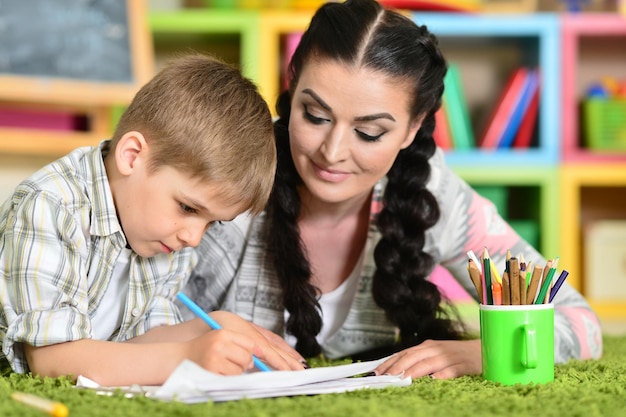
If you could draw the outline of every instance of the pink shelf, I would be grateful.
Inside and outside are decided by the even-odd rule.
[[[579,142],[580,133],[579,128],[579,104],[584,94],[579,92],[579,74],[581,38],[605,38],[612,37],[623,38],[622,40],[616,39],[613,45],[621,49],[620,58],[626,66],[626,18],[616,14],[600,13],[563,15],[562,19],[562,105],[562,156],[565,161],[590,162],[626,162],[626,153],[622,152],[617,153],[595,151],[580,147]],[[624,74],[620,67],[613,76],[623,76]],[[598,74],[600,76],[609,74]]]

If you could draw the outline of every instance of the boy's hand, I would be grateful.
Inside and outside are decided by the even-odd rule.
[[[216,311],[209,314],[224,328],[235,331],[243,334],[251,338],[255,342],[254,354],[260,359],[271,367],[277,370],[300,370],[305,369],[305,361],[302,356],[285,342],[283,338],[272,332],[257,325],[243,319],[237,315],[229,312],[221,311]]]
[[[186,342],[188,349],[185,357],[195,362],[204,368],[215,373],[225,375],[238,375],[252,368],[253,364],[252,356],[255,345],[253,339],[242,334],[231,330],[222,329],[208,332],[192,340]]]

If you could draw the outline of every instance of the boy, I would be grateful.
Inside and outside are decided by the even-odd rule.
[[[302,369],[296,355],[274,338],[228,312],[213,313],[226,330],[212,331],[198,319],[181,324],[180,315],[173,299],[184,284],[195,261],[194,248],[212,222],[230,220],[246,210],[256,214],[263,210],[272,186],[276,161],[271,114],[255,86],[234,68],[208,56],[192,55],[174,60],[138,92],[121,119],[111,140],[102,141],[99,146],[80,148],[41,169],[19,185],[11,197],[0,207],[0,323],[1,361],[8,361],[15,372],[32,372],[43,376],[84,375],[104,385],[161,384],[183,358],[192,359],[213,372],[228,374],[239,373],[252,366],[253,353],[278,369]]]

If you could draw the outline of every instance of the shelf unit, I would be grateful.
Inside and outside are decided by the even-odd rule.
[[[561,233],[561,254],[562,264],[567,266],[569,273],[568,282],[576,288],[585,293],[585,281],[593,279],[606,280],[606,285],[610,285],[612,277],[589,277],[583,276],[584,266],[584,231],[586,226],[595,221],[608,219],[619,220],[626,220],[626,166],[617,166],[600,163],[590,163],[584,166],[577,164],[568,164],[560,168],[560,201],[567,202],[560,213]],[[605,318],[626,318],[626,300],[594,300],[589,300],[599,315]]]
[[[626,18],[617,14],[598,13],[594,14],[568,14],[561,17],[562,43],[562,104],[562,120],[563,124],[562,151],[564,162],[626,162],[626,152],[603,152],[590,150],[584,146],[579,124],[581,119],[579,108],[587,89],[592,82],[598,82],[603,76],[612,76],[623,79],[626,75]]]
[[[221,58],[240,67],[243,74],[255,82],[259,81],[259,69],[262,59],[261,50],[258,46],[258,37],[260,32],[258,12],[241,10],[236,12],[225,10],[193,9],[184,9],[174,12],[152,12],[149,17],[149,23],[152,31],[155,55],[158,67],[160,62],[168,59],[173,55],[187,52],[191,49],[199,52],[219,54]],[[228,48],[234,48],[239,54],[235,57],[226,57]]]
[[[592,82],[598,82],[604,75],[623,79],[626,72],[626,18],[617,14],[596,13],[592,14],[568,14],[561,18],[562,58],[562,158],[560,172],[560,199],[563,203],[560,217],[561,229],[561,257],[571,273],[567,280],[589,298],[585,284],[599,279],[606,285],[611,285],[611,280],[624,277],[585,276],[585,258],[586,246],[585,231],[592,222],[606,220],[626,220],[626,152],[592,150],[585,146],[585,141],[581,132],[581,116],[580,107],[587,89]],[[605,319],[626,319],[626,300],[596,300],[588,298],[598,315]]]
[[[483,167],[512,166],[524,166],[529,167],[554,166],[559,160],[560,117],[558,99],[560,95],[559,28],[557,16],[553,14],[513,15],[485,15],[430,13],[414,13],[413,20],[419,24],[424,24],[439,38],[441,47],[449,62],[460,63],[462,80],[470,110],[475,136],[479,138],[481,121],[485,120],[495,104],[499,93],[513,69],[521,65],[536,66],[540,68],[542,80],[540,95],[540,108],[537,145],[524,150],[497,149],[488,152],[479,148],[466,151],[450,151],[447,156],[448,163],[454,166],[462,165]],[[470,86],[477,86],[483,91],[490,88],[492,93],[484,97],[474,98]],[[476,115],[474,109],[483,107]],[[485,56],[489,61],[489,65],[484,64]],[[475,52],[478,47],[482,48],[480,53]],[[498,74],[497,69],[504,70]]]
[[[282,50],[280,41],[287,33],[305,30],[312,15],[313,11],[294,11],[214,10],[202,9],[192,10],[188,9],[174,12],[160,12],[152,13],[149,20],[153,33],[156,59],[166,59],[168,55],[183,52],[188,48],[189,43],[197,47],[198,51],[218,54],[224,59],[234,64],[240,65],[243,74],[257,83],[260,91],[272,110],[279,93],[279,78],[277,69],[280,68]],[[234,48],[239,51],[238,57],[224,57],[224,46]],[[229,39],[219,35],[230,35]],[[179,37],[172,40],[173,35]],[[170,44],[164,48],[165,42]],[[179,49],[175,49],[178,42]]]
[[[557,200],[559,179],[558,167],[550,167],[534,168],[523,173],[506,167],[498,168],[485,168],[453,167],[454,171],[468,182],[474,186],[493,185],[505,185],[513,191],[523,189],[531,190],[536,199],[534,207],[525,213],[528,218],[538,223],[540,232],[539,237],[539,250],[548,257],[556,257],[560,253],[559,230],[559,205]]]

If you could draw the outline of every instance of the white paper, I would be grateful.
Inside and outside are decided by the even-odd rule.
[[[95,382],[83,377],[78,378],[77,387],[96,389],[105,394],[119,389],[131,396],[136,395],[143,395],[160,400],[193,403],[212,401],[227,401],[245,398],[262,398],[299,395],[306,395],[347,392],[365,388],[381,388],[389,386],[406,386],[411,384],[411,377],[395,376],[388,375],[351,378],[349,377],[370,372],[388,358],[384,358],[379,360],[297,371],[252,372],[236,376],[223,376],[207,371],[192,361],[186,360],[179,365],[161,387],[101,387]]]

